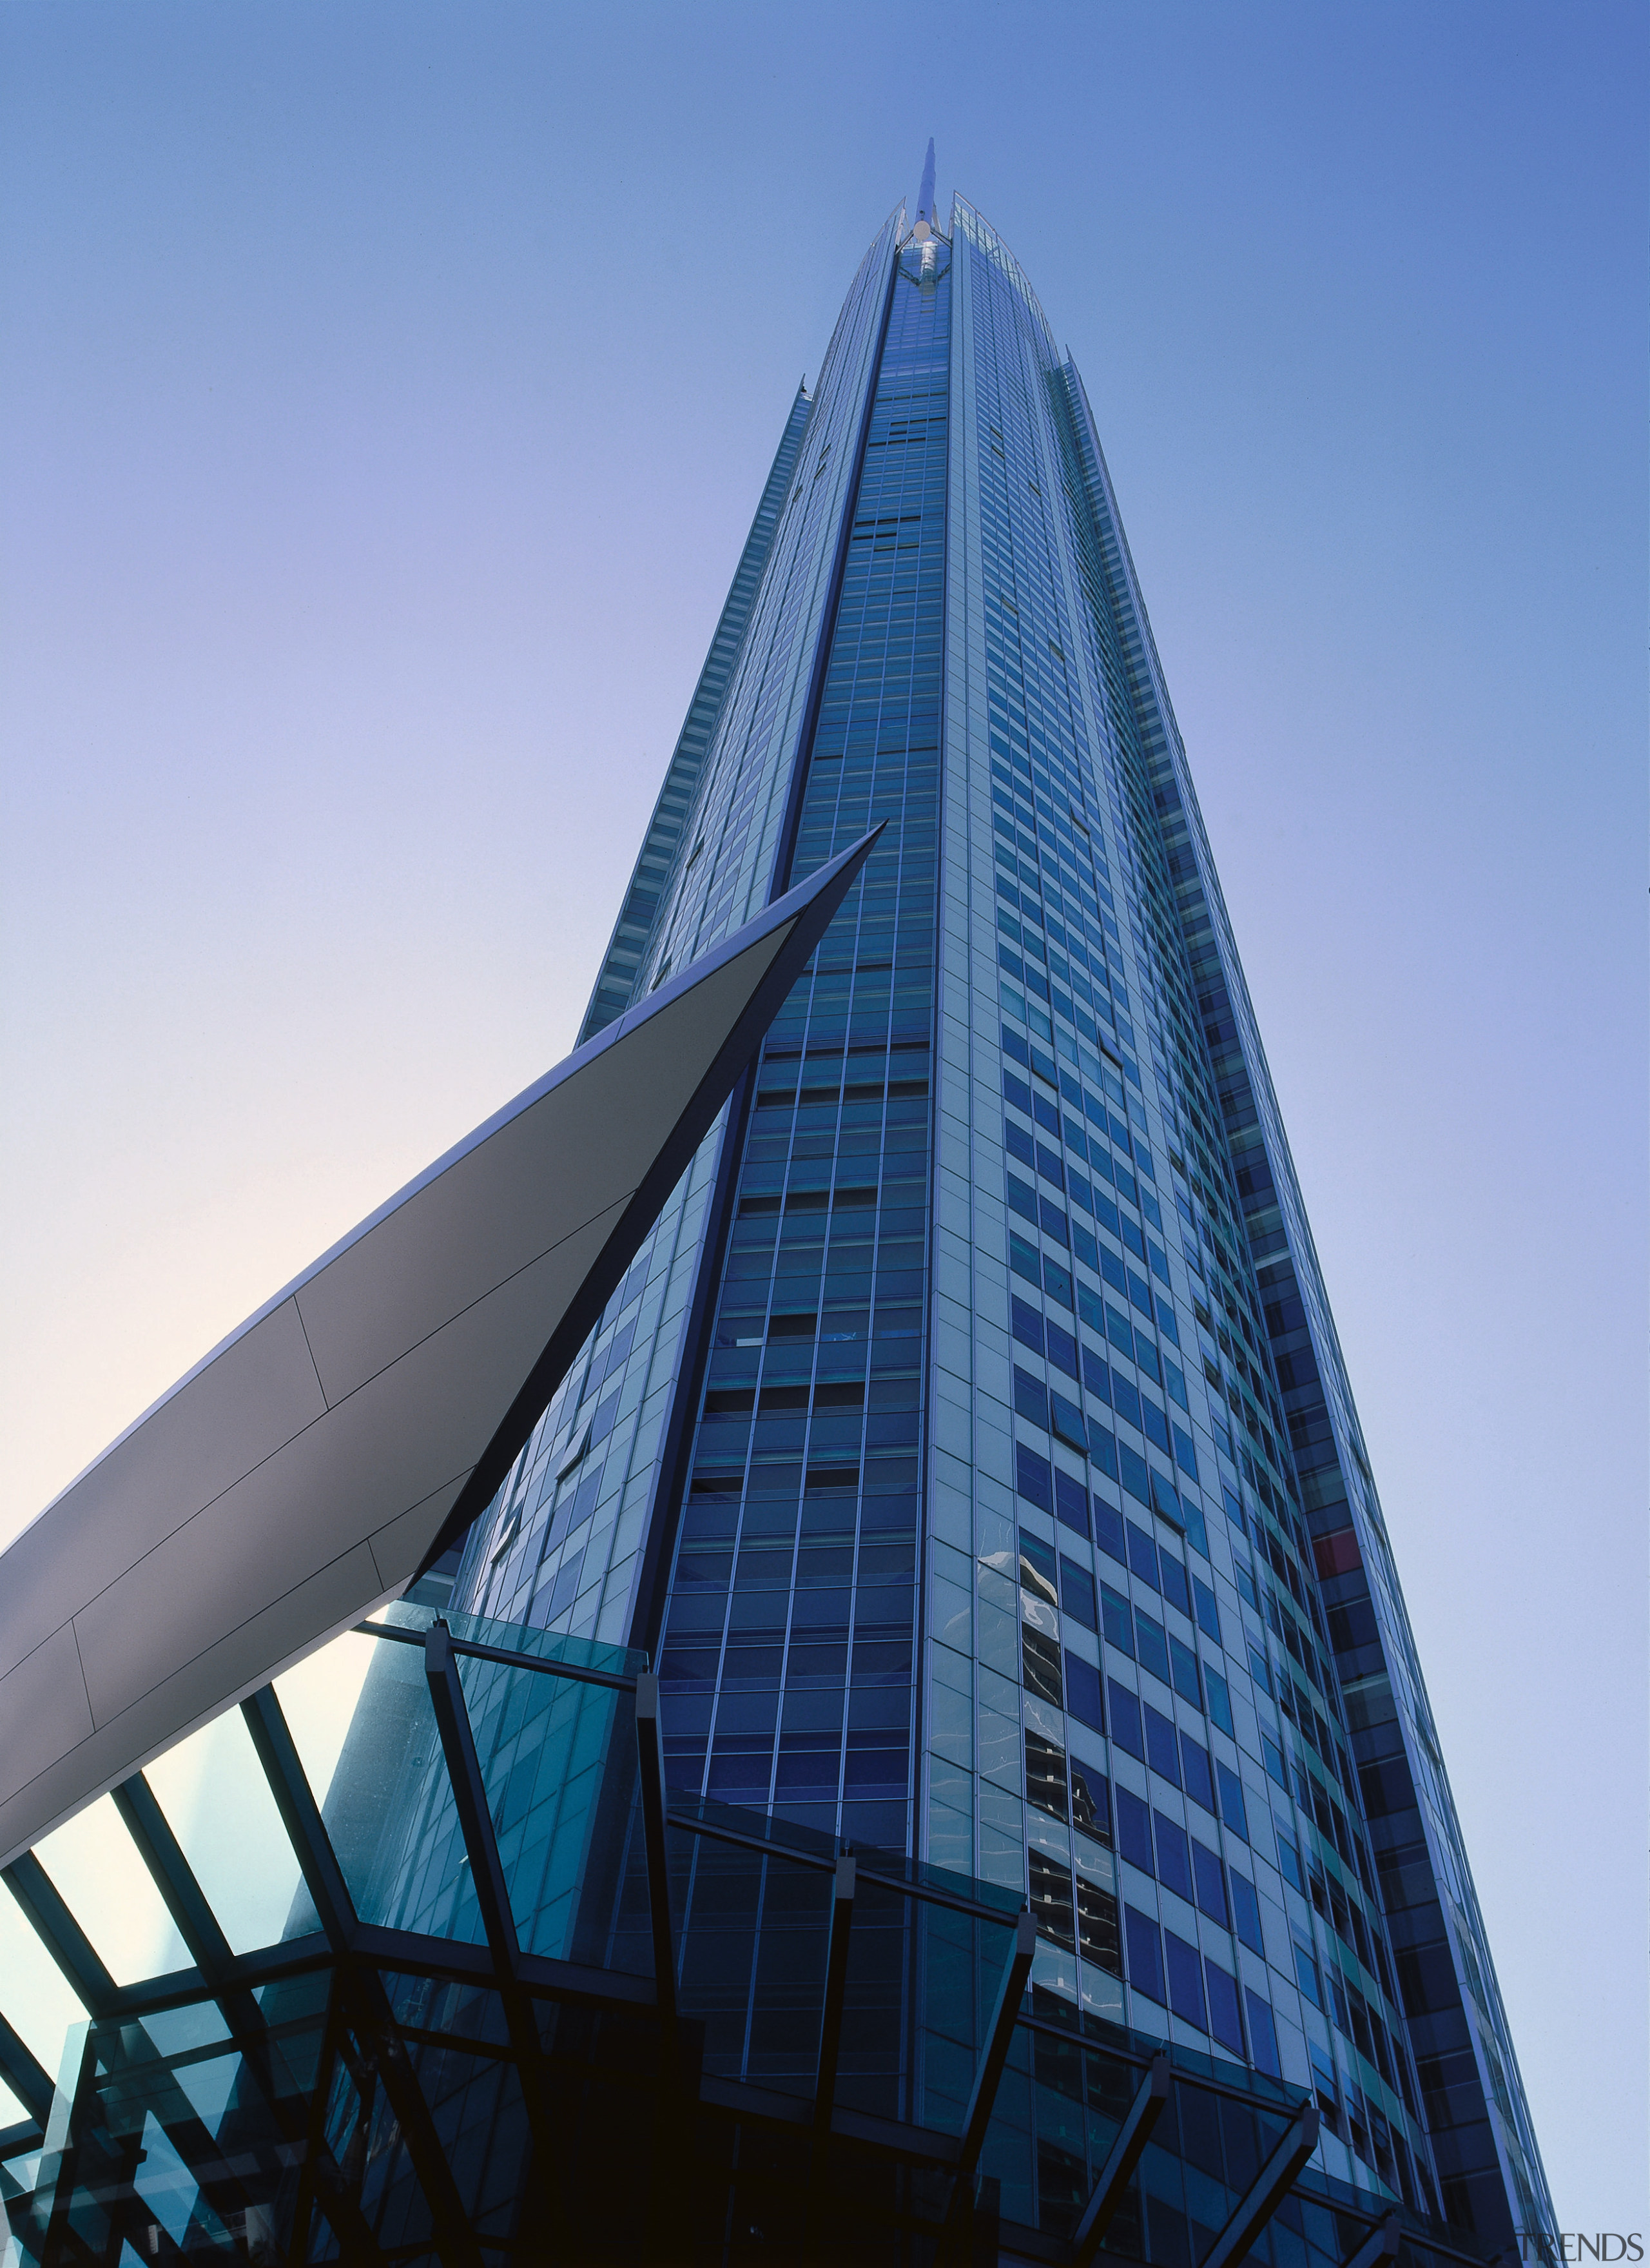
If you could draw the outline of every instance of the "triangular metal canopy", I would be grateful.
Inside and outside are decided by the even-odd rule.
[[[395,1594],[488,1502],[869,856],[871,834],[582,1047],[400,1192],[232,1333],[103,1453],[0,1556],[0,1863],[381,1600]]]

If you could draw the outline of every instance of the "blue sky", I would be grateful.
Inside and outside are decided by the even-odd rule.
[[[5,1276],[0,1535],[10,1533],[227,1327],[568,1044],[797,378],[815,368],[854,263],[937,136],[942,200],[959,186],[1014,246],[1087,379],[1222,873],[1390,1521],[1563,2228],[1644,2227],[1642,1455],[1646,12],[1639,7],[1430,4],[737,7],[11,5],[0,15],[0,397],[8,503],[0,528],[0,1241]]]

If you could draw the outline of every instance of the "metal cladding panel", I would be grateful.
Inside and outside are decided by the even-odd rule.
[[[558,1067],[355,1231],[174,1388],[0,1556],[0,1864],[148,1757],[407,1582],[441,1533],[473,1469],[500,1453],[500,1431],[561,1325],[623,1270],[863,861],[862,843]]]

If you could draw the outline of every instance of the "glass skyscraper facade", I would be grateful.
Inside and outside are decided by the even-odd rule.
[[[962,197],[938,223],[931,155],[915,222],[891,214],[854,276],[816,380],[792,405],[581,1031],[589,1040],[840,852],[879,830],[861,875],[488,1509],[403,1598],[202,1727],[0,1870],[0,2262],[389,2259],[1088,2261],[1098,2248],[1158,2267],[1473,2268],[1556,2224],[1376,1491],[1230,926],[1086,393],[1011,253]]]
[[[1037,1984],[1103,2018],[1239,2059],[1316,2093],[1325,2163],[1496,2238],[1551,2221],[1538,2154],[1377,1495],[1230,926],[1087,396],[1014,256],[961,197],[944,228],[891,217],[854,277],[816,384],[793,410],[593,1000],[587,1033],[871,825],[885,828],[863,879],[464,1558],[454,1602],[499,1619],[656,1651],[671,1790],[734,1803],[1024,1891],[1038,1919]]]

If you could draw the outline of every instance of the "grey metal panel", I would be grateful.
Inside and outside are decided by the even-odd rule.
[[[495,1465],[521,1403],[558,1345],[617,1282],[865,858],[869,838],[604,1031],[392,1198],[196,1366],[0,1554],[0,1864],[164,1748],[404,1585]]]

